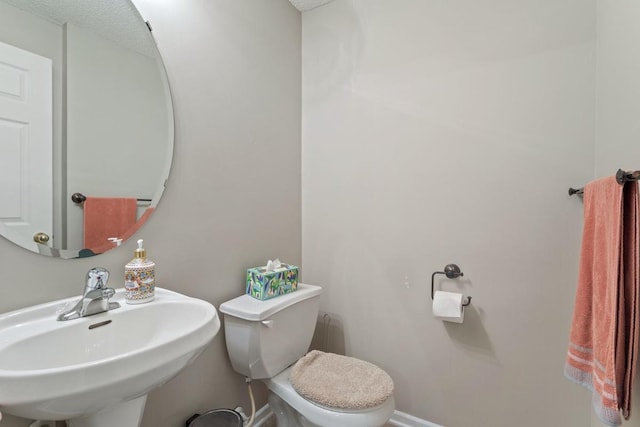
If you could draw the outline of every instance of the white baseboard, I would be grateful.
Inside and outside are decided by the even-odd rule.
[[[396,427],[444,427],[396,410],[389,421],[389,424]],[[254,423],[254,427],[262,427],[273,413],[268,404],[266,404],[256,412]]]
[[[444,427],[439,425],[416,417],[406,413],[395,410],[389,422],[392,426],[401,427]]]

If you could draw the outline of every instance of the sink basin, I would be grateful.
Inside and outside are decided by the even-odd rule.
[[[57,315],[77,301],[76,297],[38,305],[0,315],[0,411],[31,419],[54,420],[71,420],[72,426],[101,425],[90,418],[95,414],[115,408],[119,413],[118,405],[135,406],[141,418],[147,393],[172,378],[195,359],[219,331],[220,321],[215,308],[210,303],[161,288],[156,288],[154,301],[146,304],[130,305],[124,302],[124,292],[121,288],[111,300],[120,303],[120,308],[91,316],[68,321],[56,321]],[[140,422],[123,421],[114,423],[113,415],[108,415],[111,425],[136,425]]]

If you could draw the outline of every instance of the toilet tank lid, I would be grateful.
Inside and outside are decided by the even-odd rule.
[[[318,286],[299,283],[296,291],[267,300],[263,301],[254,298],[248,295],[243,295],[221,304],[219,310],[224,314],[240,318],[251,321],[261,321],[267,319],[274,314],[291,305],[296,303],[321,294],[322,288]]]

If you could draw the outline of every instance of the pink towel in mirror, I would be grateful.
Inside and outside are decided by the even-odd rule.
[[[115,198],[87,197],[83,205],[84,215],[84,248],[89,249],[95,253],[101,253],[109,249],[115,245],[107,239],[113,237],[122,238],[123,235],[134,226],[136,222],[137,206],[137,200],[134,198]]]

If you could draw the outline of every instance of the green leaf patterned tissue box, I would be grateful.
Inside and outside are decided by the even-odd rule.
[[[255,298],[261,300],[266,300],[296,291],[298,282],[298,267],[283,263],[273,271],[267,271],[266,266],[262,267],[255,267],[247,270],[246,293]]]

